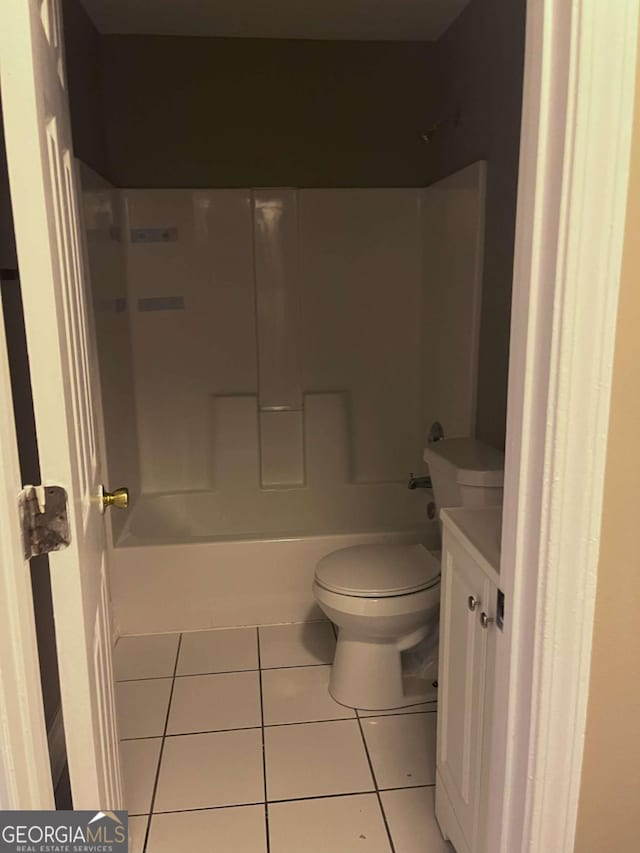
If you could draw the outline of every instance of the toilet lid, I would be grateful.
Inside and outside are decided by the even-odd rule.
[[[433,586],[439,581],[440,561],[422,545],[360,545],[334,551],[320,560],[316,569],[315,578],[319,585],[331,592],[360,597],[386,597],[419,591]]]

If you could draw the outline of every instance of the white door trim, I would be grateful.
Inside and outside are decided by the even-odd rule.
[[[18,517],[18,496],[21,486],[7,350],[2,312],[0,304],[0,459],[0,583],[0,695],[0,809],[55,809],[41,687],[29,564],[24,558]]]
[[[488,851],[503,853],[573,853],[587,708],[612,366],[625,217],[636,68],[638,0],[572,0],[529,0],[512,317],[501,584],[507,599],[507,631],[499,636]]]

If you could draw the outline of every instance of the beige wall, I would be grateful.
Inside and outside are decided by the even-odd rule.
[[[619,853],[640,849],[640,551],[638,540],[640,516],[640,244],[638,237],[640,226],[640,66],[639,62],[628,207],[616,344],[606,474],[587,727],[575,853]]]

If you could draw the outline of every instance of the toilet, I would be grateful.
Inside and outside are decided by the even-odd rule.
[[[317,565],[312,588],[316,601],[326,615],[338,628],[338,640],[328,689],[335,700],[345,706],[369,710],[391,710],[433,699],[437,669],[429,670],[427,677],[416,677],[403,666],[403,658],[437,630],[440,594],[440,560],[438,551],[431,551],[421,544],[360,545],[334,551],[321,559]],[[428,464],[437,511],[444,507],[497,505],[502,504],[504,457],[502,453],[473,439],[450,439],[436,442],[425,449],[424,458]]]

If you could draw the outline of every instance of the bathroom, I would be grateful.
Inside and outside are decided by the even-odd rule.
[[[160,7],[70,0],[63,7],[75,153],[80,162],[100,368],[109,485],[129,487],[129,510],[111,510],[110,582],[115,625],[121,749],[134,849],[152,853],[215,838],[213,849],[276,853],[447,850],[433,813],[437,687],[415,704],[384,713],[337,704],[327,692],[336,636],[311,591],[317,563],[339,549],[363,545],[441,545],[432,491],[406,488],[410,478],[430,474],[422,456],[433,423],[441,423],[446,438],[470,436],[499,451],[504,445],[509,322],[524,39],[524,3],[484,0],[402,4],[367,16],[321,7],[303,17],[288,8],[279,17],[218,2],[208,18],[194,3],[183,16],[170,1]],[[294,762],[311,765],[310,744],[340,758],[311,781]],[[191,761],[229,767],[203,785]],[[337,833],[327,848],[326,824]]]

